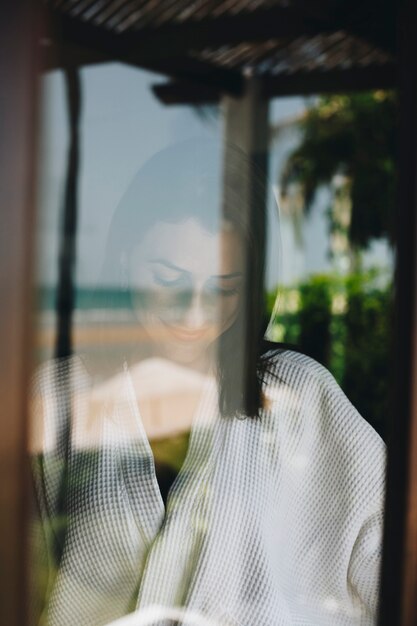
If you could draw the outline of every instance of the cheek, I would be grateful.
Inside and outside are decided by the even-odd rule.
[[[159,312],[162,313],[167,310],[172,306],[172,295],[169,290],[163,289],[159,286],[155,284],[154,278],[152,272],[145,270],[132,272],[130,279],[130,287],[132,304],[136,314],[140,320],[144,320]]]
[[[134,307],[137,320],[150,331],[155,328],[159,333],[166,324],[171,325],[183,325],[184,319],[191,307],[192,295],[191,290],[175,291],[165,288],[153,287],[147,291],[143,298],[137,298]]]
[[[137,319],[144,324],[148,321],[157,322],[159,318],[166,318],[172,311],[170,298],[167,298],[164,294],[156,293],[149,289],[146,293],[140,293],[136,292],[133,297],[133,305]]]
[[[237,318],[240,306],[241,300],[241,295],[237,294],[228,298],[222,303],[221,312],[221,327],[222,331],[223,331],[229,328]]]

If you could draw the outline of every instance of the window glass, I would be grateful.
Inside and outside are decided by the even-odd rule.
[[[395,105],[387,92],[350,97],[288,98],[265,103],[256,80],[250,80],[243,99],[224,97],[218,105],[193,107],[161,105],[151,89],[159,77],[121,64],[104,64],[78,70],[49,72],[43,79],[39,198],[35,372],[33,377],[30,448],[38,513],[33,522],[34,621],[47,624],[180,624],[229,626],[261,624],[376,624],[383,513],[385,444],[392,267],[389,220],[394,182],[383,186],[392,164],[390,129],[383,126]],[[366,124],[375,119],[375,133],[358,148],[352,124]],[[377,152],[382,160],[378,168],[370,167]]]

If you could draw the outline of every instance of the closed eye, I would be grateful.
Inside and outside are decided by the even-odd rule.
[[[214,277],[209,280],[206,284],[206,292],[216,295],[227,297],[236,295],[240,292],[241,286],[241,280],[236,281],[237,276],[231,275],[229,276],[221,277],[221,279],[218,277]],[[232,284],[227,284],[230,280]]]
[[[212,293],[216,293],[223,296],[231,296],[235,295],[239,293],[239,289],[237,288],[229,288],[215,287],[210,290]]]
[[[164,259],[151,259],[150,262],[155,268],[152,270],[154,281],[163,286],[174,286],[183,284],[188,282],[189,277],[189,273],[185,271],[181,268]]]
[[[153,277],[154,281],[158,284],[162,286],[170,287],[183,286],[187,284],[187,281],[182,276],[174,279],[169,279],[161,276],[155,273],[154,272]]]

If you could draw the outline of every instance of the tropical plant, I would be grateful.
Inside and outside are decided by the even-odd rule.
[[[378,91],[371,93],[323,96],[310,105],[305,116],[299,122],[301,140],[298,146],[289,156],[281,176],[282,197],[287,198],[292,184],[298,184],[298,203],[300,189],[306,212],[310,212],[318,187],[332,183],[338,175],[343,177],[351,201],[351,214],[347,235],[351,246],[357,250],[365,249],[372,239],[386,237],[392,242],[393,238],[392,219],[396,185],[395,152],[397,114],[397,101],[394,92]]]

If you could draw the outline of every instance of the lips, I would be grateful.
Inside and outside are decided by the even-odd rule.
[[[178,339],[182,341],[196,341],[202,338],[206,335],[206,329],[192,331],[185,328],[170,325],[165,322],[163,322],[165,326],[172,335]]]
[[[191,330],[182,326],[176,326],[167,322],[159,317],[159,321],[165,326],[165,331],[167,335],[166,339],[168,339],[168,335],[175,338],[177,341],[190,342],[196,342],[200,339],[203,339],[207,334],[207,327],[202,328],[197,330]]]

